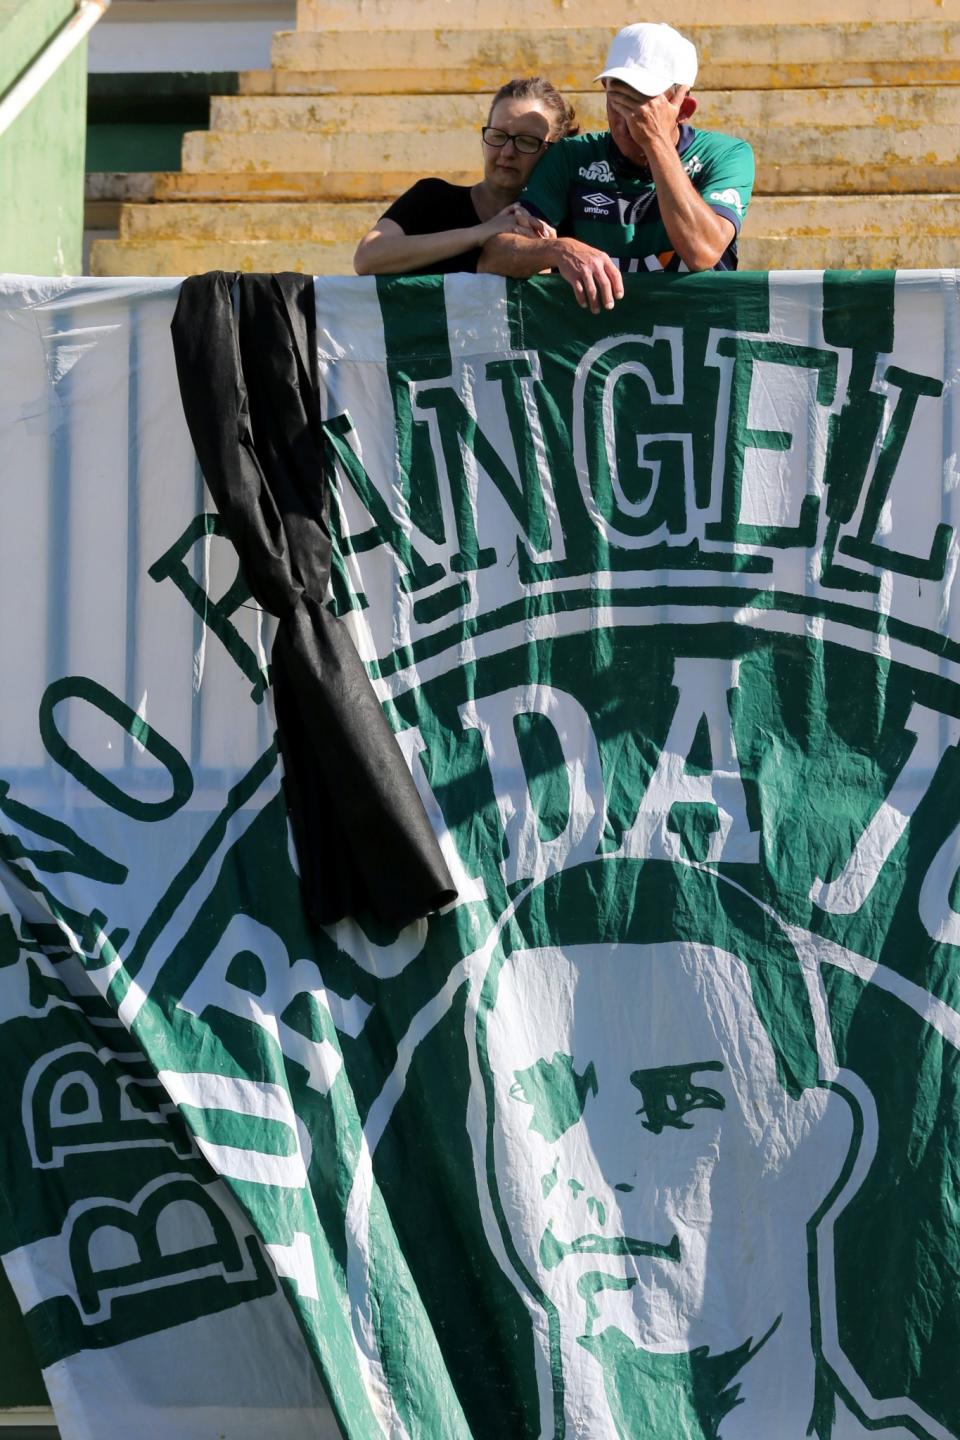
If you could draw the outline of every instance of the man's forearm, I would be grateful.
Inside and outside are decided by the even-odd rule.
[[[523,279],[557,267],[564,242],[555,238],[543,239],[505,233],[492,236],[486,241],[478,262],[478,272],[498,274],[506,277]]]
[[[610,309],[623,295],[623,281],[615,261],[605,253],[571,237],[529,238],[513,234],[500,234],[488,241],[478,263],[478,271],[497,274],[512,278],[524,279],[546,270],[555,269],[572,288],[578,304],[597,314],[601,308]]]
[[[735,236],[732,224],[707,206],[688,178],[675,147],[657,144],[650,147],[647,153],[652,176],[655,184],[660,214],[674,249],[690,270],[697,271],[713,268]]]

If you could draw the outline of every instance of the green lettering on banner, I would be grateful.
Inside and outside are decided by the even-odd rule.
[[[149,567],[148,573],[154,581],[172,580],[204,624],[220,639],[227,651],[253,686],[252,697],[257,704],[261,703],[269,683],[269,667],[262,667],[256,654],[243,638],[230,617],[251,599],[251,594],[241,574],[238,561],[236,577],[219,601],[215,601],[191,574],[185,563],[186,557],[198,542],[212,536],[226,536],[226,530],[219,515],[202,512],[195,517],[175,543]]]
[[[471,495],[465,472],[461,441],[469,448],[477,444],[475,420],[465,409],[457,392],[448,385],[427,382],[414,387],[414,413],[425,420],[434,415],[436,421],[442,466],[446,476],[452,504],[458,549],[450,558],[450,568],[460,575],[495,565],[497,557],[494,547],[481,547],[477,537],[476,495]]]
[[[77,1043],[53,1052],[32,1067],[24,1089],[22,1107],[34,1169],[61,1167],[90,1152],[140,1145],[169,1147],[185,1159],[197,1153],[181,1127],[173,1128],[176,1117],[163,1113],[172,1109],[169,1103],[158,1109],[158,1085],[148,1067],[138,1066],[137,1078],[130,1074],[131,1057],[126,1055],[123,1068],[112,1053]]]
[[[222,1267],[225,1277],[243,1270],[245,1259],[230,1223],[218,1205],[196,1181],[182,1176],[151,1192],[137,1209],[110,1203],[85,1209],[76,1219],[70,1236],[69,1253],[77,1284],[77,1294],[85,1314],[96,1315],[109,1305],[106,1294],[128,1287],[162,1283],[203,1271],[211,1266]],[[158,1230],[165,1211],[174,1206],[188,1206],[202,1212],[211,1236],[207,1243],[166,1254]],[[133,1258],[110,1266],[97,1266],[94,1261],[96,1237],[106,1231],[128,1237]]]
[[[728,427],[724,449],[721,519],[706,526],[706,535],[717,540],[775,547],[811,546],[816,538],[819,498],[812,493],[803,494],[796,525],[757,524],[745,523],[740,517],[745,460],[749,450],[785,453],[792,448],[796,437],[788,431],[752,428],[748,422],[756,368],[760,363],[816,372],[815,404],[828,407],[836,395],[838,366],[836,353],[812,347],[729,335],[717,341],[717,355],[733,359]]]
[[[76,953],[87,970],[104,968],[115,960],[130,931],[126,928],[119,927],[106,934],[107,916],[95,907],[88,914],[65,902],[51,891],[35,874],[29,855],[25,855],[24,863],[11,859],[5,859],[6,868],[25,888],[40,900],[51,918],[49,922],[24,921],[25,943],[38,944],[55,959],[61,959]],[[9,964],[19,958],[19,947],[15,955],[8,949],[17,939],[11,923],[4,929],[2,965]]]
[[[944,383],[931,377],[911,373],[895,366],[888,366],[882,378],[900,391],[884,438],[867,493],[857,535],[842,537],[838,547],[840,552],[865,561],[882,569],[893,570],[919,579],[942,580],[953,527],[943,522],[937,524],[927,557],[912,555],[878,543],[874,539],[880,526],[881,516],[921,397],[936,399],[943,394]]]
[[[525,396],[529,395],[536,414],[536,387],[539,377],[530,358],[524,356],[487,363],[485,372],[487,380],[499,382],[520,478],[520,487],[517,491],[510,471],[503,465],[501,479],[491,470],[486,470],[507,502],[524,533],[532,550],[540,552],[550,548],[552,538],[543,493],[544,478],[537,467],[536,448]],[[498,462],[497,453],[491,441],[478,430],[475,441]],[[483,454],[478,448],[475,452],[479,463],[487,467]]]
[[[369,476],[361,460],[345,438],[355,432],[351,417],[345,413],[322,422],[322,428],[340,468],[373,521],[373,525],[362,533],[338,536],[344,554],[359,553],[387,545],[397,557],[406,574],[402,577],[410,590],[418,590],[442,578],[444,571],[441,565],[428,565],[415,548],[402,526],[397,523]]]
[[[590,496],[616,544],[628,544],[630,540],[682,535],[687,531],[693,499],[693,441],[684,416],[683,333],[678,327],[655,327],[651,334],[619,337],[593,345],[580,362],[579,398],[575,397],[577,435],[582,435],[582,464],[588,477]]]
[[[9,783],[0,780],[0,812],[21,829],[28,830],[60,847],[54,850],[27,847],[18,837],[0,830],[0,859],[6,861],[27,860],[38,870],[60,873],[67,872],[84,875],[107,884],[121,884],[127,877],[128,867],[110,858],[96,847],[83,839],[68,825],[9,797]]]
[[[50,756],[107,806],[137,820],[155,822],[169,818],[186,803],[193,791],[193,778],[189,767],[177,749],[150,726],[126,704],[97,682],[85,677],[64,677],[48,686],[41,700],[39,722],[41,738]],[[160,801],[145,801],[130,795],[90,764],[65,740],[56,723],[55,712],[57,705],[67,699],[82,700],[92,705],[116,723],[168,771],[172,785],[172,794]]]
[[[453,386],[435,381],[417,382],[413,387],[414,412],[436,430],[438,468],[446,476],[459,548],[449,563],[456,573],[468,573],[496,563],[496,549],[479,545],[477,529],[479,490],[475,466],[488,477],[508,507],[532,550],[541,552],[550,546],[550,529],[521,385],[533,375],[529,360],[522,358],[487,363],[486,380],[499,383],[514,449],[517,478]]]

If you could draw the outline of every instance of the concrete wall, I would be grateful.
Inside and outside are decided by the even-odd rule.
[[[682,30],[692,26],[767,24],[835,24],[851,21],[867,26],[884,21],[953,20],[960,18],[960,0],[766,0],[729,0],[721,7],[707,7],[702,0],[645,0],[642,5],[626,0],[526,0],[519,6],[516,0],[297,0],[297,28],[302,31],[403,29],[434,30],[577,28],[585,25],[607,27],[611,32],[635,20],[666,21]]]
[[[8,130],[0,138],[0,271],[54,275],[81,273],[86,90],[86,44],[81,44]],[[4,94],[74,11],[74,0],[0,0],[0,95]]]

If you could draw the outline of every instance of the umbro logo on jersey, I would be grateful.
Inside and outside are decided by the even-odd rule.
[[[613,198],[601,192],[595,192],[595,193],[584,195],[583,198],[588,207],[604,210],[610,207],[613,203]]]
[[[596,160],[586,167],[580,167],[579,172],[580,177],[590,181],[598,181],[604,183],[614,183],[615,177],[608,162],[604,160]]]

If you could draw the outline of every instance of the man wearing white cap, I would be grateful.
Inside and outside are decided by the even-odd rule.
[[[688,123],[698,106],[690,92],[697,75],[697,52],[692,43],[665,23],[643,23],[627,26],[613,38],[602,74],[610,130],[564,139],[548,149],[519,200],[530,216],[526,234],[503,233],[488,240],[477,269],[519,278],[554,268],[570,283],[579,303],[597,313],[623,296],[622,272],[737,268],[736,239],[753,186],[754,158],[748,143],[720,133],[695,129]]]

